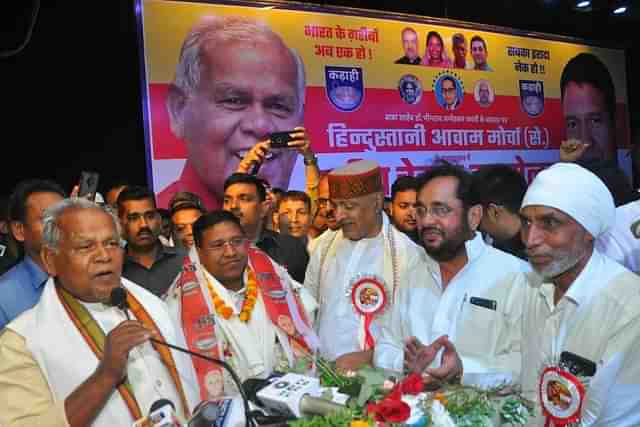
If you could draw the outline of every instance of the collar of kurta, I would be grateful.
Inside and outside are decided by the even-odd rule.
[[[589,260],[583,269],[578,275],[562,298],[567,298],[579,306],[587,304],[594,294],[598,292],[603,287],[607,285],[608,281],[601,274],[604,260],[603,255],[594,248]],[[553,303],[554,284],[545,281],[540,288],[539,293]]]

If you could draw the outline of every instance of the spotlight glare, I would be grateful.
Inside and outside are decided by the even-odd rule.
[[[625,13],[627,10],[627,6],[621,6],[614,9],[613,14],[618,15]]]
[[[582,1],[579,1],[576,5],[577,8],[585,8],[589,6],[590,6],[591,2],[592,1],[586,0]]]

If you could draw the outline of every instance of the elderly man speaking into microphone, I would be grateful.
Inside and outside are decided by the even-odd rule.
[[[3,427],[26,426],[42,426],[99,427],[130,426],[136,420],[148,414],[153,403],[160,399],[168,399],[174,403],[180,416],[188,416],[198,400],[199,392],[192,364],[187,357],[151,342],[150,338],[175,343],[176,336],[165,305],[157,298],[142,288],[121,277],[123,255],[117,218],[99,206],[84,199],[65,199],[45,211],[42,258],[50,277],[38,304],[9,324],[0,334],[0,423]],[[125,311],[110,305],[113,289],[124,288],[129,310]]]

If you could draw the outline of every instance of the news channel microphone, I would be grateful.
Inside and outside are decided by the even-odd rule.
[[[234,400],[231,398],[225,398],[214,401],[202,401],[195,409],[193,415],[186,425],[189,427],[204,427],[219,426],[236,425],[233,408],[234,406]]]
[[[321,391],[319,381],[319,379],[293,373],[289,373],[275,380],[265,387],[257,392],[256,396],[263,405],[266,410],[299,418],[306,416],[315,415],[325,416],[331,413],[339,411],[345,408],[345,405],[341,404],[319,397]]]
[[[152,404],[149,411],[149,415],[134,422],[133,427],[182,427],[182,424],[178,418],[175,411],[175,406],[169,399],[159,399]]]
[[[154,338],[149,338],[149,341],[159,345],[165,346],[177,351],[206,360],[211,363],[221,366],[229,373],[238,389],[243,402],[246,419],[246,425],[250,427],[256,426],[251,416],[248,400],[243,390],[241,381],[233,369],[225,362],[221,360],[212,358],[202,354]],[[123,310],[129,320],[127,297],[127,290],[121,287],[119,287],[112,290],[109,304]]]

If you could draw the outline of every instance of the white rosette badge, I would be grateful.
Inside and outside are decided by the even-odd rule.
[[[358,335],[360,347],[365,350],[375,347],[375,341],[371,332],[371,325],[375,317],[381,315],[388,306],[388,302],[389,294],[382,278],[372,275],[359,275],[352,280],[348,288],[347,297],[350,298],[353,308],[360,317],[360,326]]]

